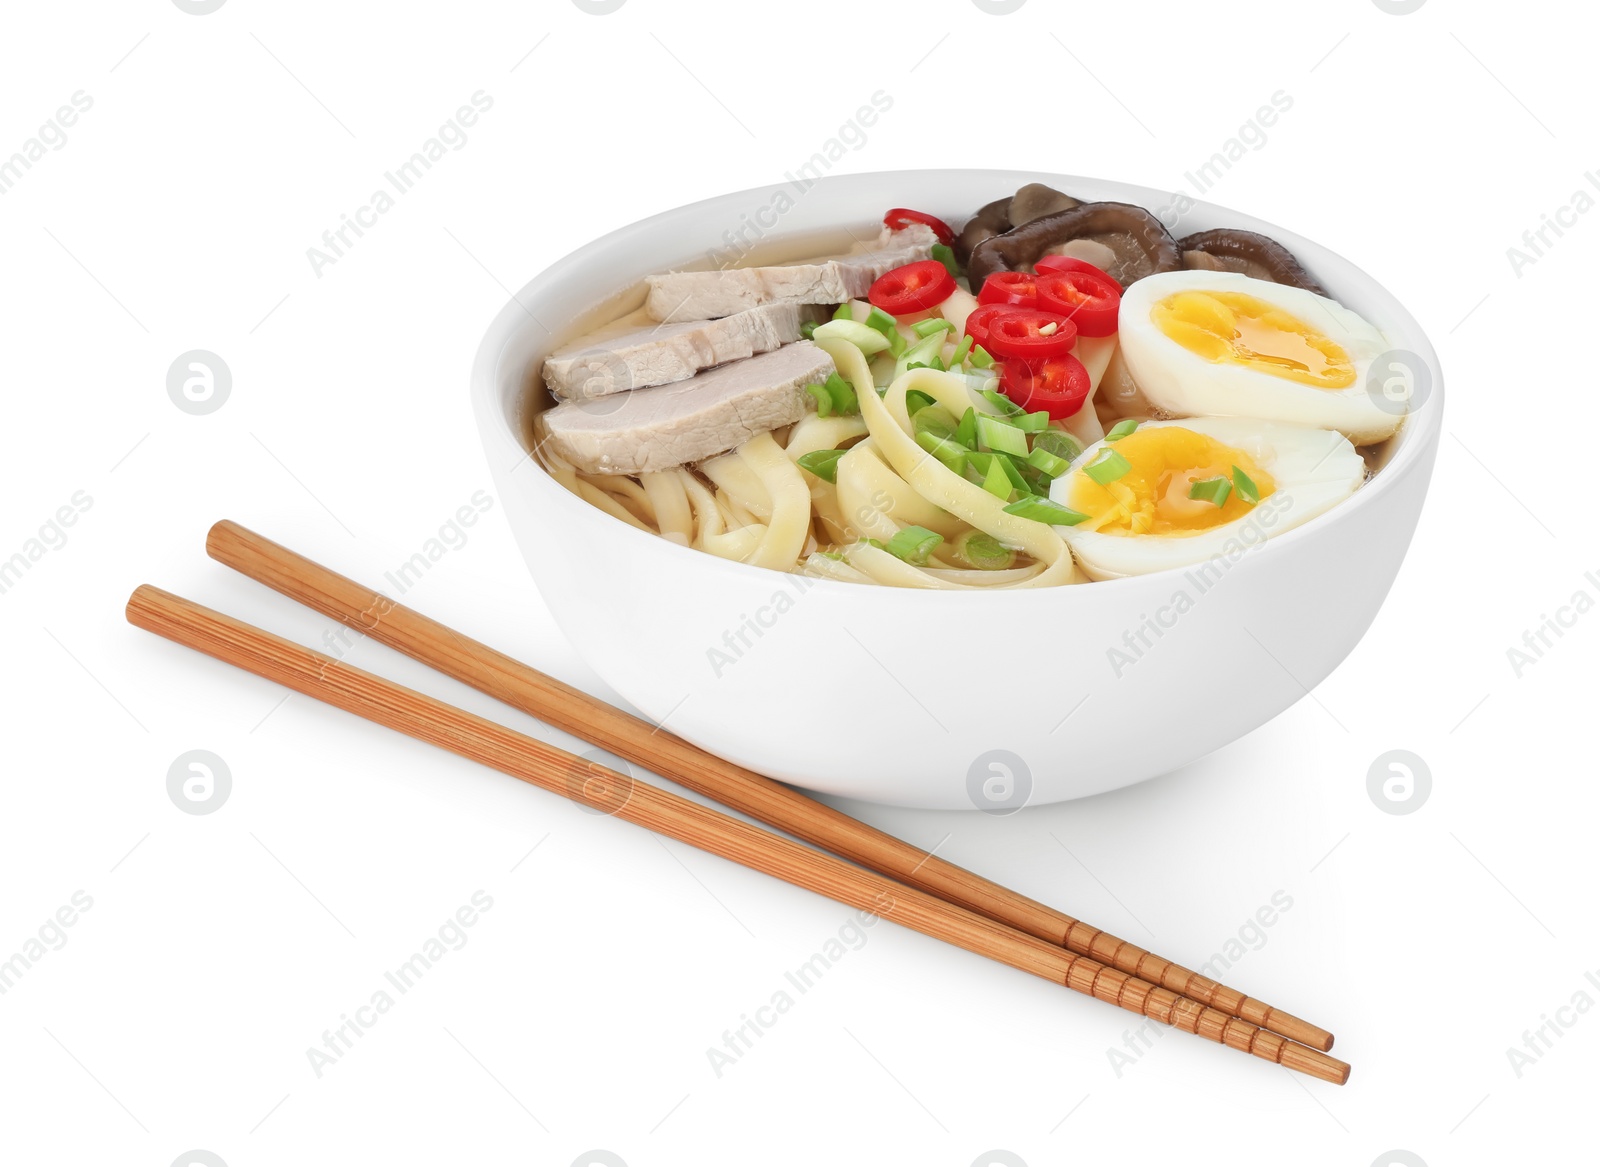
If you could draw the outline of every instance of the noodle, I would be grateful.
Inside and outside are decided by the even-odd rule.
[[[750,439],[738,452],[739,458],[758,478],[771,502],[770,521],[759,543],[744,562],[792,572],[809,535],[812,500],[801,471],[789,460],[770,434],[761,434]]]
[[[851,583],[872,584],[877,582],[842,560],[823,554],[812,554],[801,564],[800,573],[809,576]]]
[[[797,461],[803,455],[817,451],[840,448],[847,440],[865,435],[867,431],[866,422],[858,415],[832,416],[825,418],[810,414],[792,428],[785,450],[791,460]]]
[[[705,542],[707,538],[723,534],[726,529],[726,520],[713,495],[697,477],[681,466],[674,472],[679,476],[695,517],[695,547],[706,550]]]
[[[869,439],[855,446],[839,461],[837,473],[840,479],[840,505],[847,515],[858,515],[855,499],[860,499],[860,505],[878,511],[892,519],[887,536],[876,530],[861,532],[881,538],[891,537],[898,528],[896,524],[917,525],[936,532],[949,540],[971,528],[948,512],[930,502],[885,464],[873,440]],[[847,501],[843,481],[847,473],[851,480],[851,501]],[[864,500],[858,492],[865,492]]]
[[[634,479],[623,476],[605,476],[590,480],[614,498],[637,517],[648,524],[653,523],[655,519],[653,506],[643,487]]]
[[[1001,586],[1021,583],[1038,575],[1045,567],[1041,564],[1035,563],[1026,566],[1002,569],[948,568],[928,567],[927,574],[937,579],[969,586]]]
[[[705,542],[704,550],[723,558],[747,563],[751,555],[757,550],[768,528],[764,524],[756,523],[738,528],[722,535],[708,537]]]
[[[845,549],[846,562],[869,576],[876,582],[893,586],[937,590],[965,590],[965,585],[946,581],[869,543],[859,543]]]
[[[836,463],[837,498],[844,524],[857,537],[875,538],[886,541],[894,536],[900,528],[884,511],[888,501],[881,493],[874,496],[870,481],[872,472],[866,467],[873,465],[884,468],[868,442],[853,447]]]
[[[650,528],[610,495],[592,482],[589,475],[579,473],[570,465],[552,459],[549,464],[550,472],[563,487],[587,502],[637,528],[648,531]]]
[[[963,378],[923,367],[908,371],[890,385],[882,401],[877,396],[860,349],[850,343],[831,338],[818,341],[856,391],[871,437],[889,463],[922,497],[1010,547],[1019,548],[1046,565],[1044,572],[1014,587],[1054,586],[1082,581],[1064,539],[1050,526],[1006,513],[1003,501],[953,472],[920,448],[910,436],[911,424],[905,394],[914,389],[927,394],[958,417],[975,404]]]
[[[705,461],[700,468],[727,498],[750,514],[766,520],[772,513],[772,501],[759,475],[740,456],[739,450]]]
[[[719,505],[724,511],[727,517],[727,525],[731,528],[765,524],[758,517],[736,500],[730,497],[725,491],[719,490],[716,497]]]
[[[834,484],[819,480],[812,488],[812,507],[818,521],[831,544],[848,542],[857,537],[845,521]]]
[[[692,543],[693,520],[687,494],[679,477],[671,471],[641,474],[640,478],[644,491],[651,504],[658,532],[664,537],[687,547]]]

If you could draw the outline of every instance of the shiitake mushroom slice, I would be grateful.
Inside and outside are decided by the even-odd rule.
[[[1265,235],[1241,229],[1221,228],[1191,234],[1177,243],[1186,269],[1230,271],[1303,289],[1325,297],[1329,294],[1288,249]]]
[[[1072,209],[1082,205],[1082,201],[1042,183],[1029,183],[1018,189],[1011,201],[1009,211],[1010,228],[1020,227],[1046,215]]]
[[[1009,196],[985,204],[965,225],[957,236],[953,248],[956,259],[963,267],[969,262],[973,249],[984,241],[1010,229],[1009,211],[1012,200]]]
[[[971,286],[976,290],[991,273],[1004,270],[1030,270],[1033,264],[1050,249],[1075,239],[1091,238],[1109,247],[1116,257],[1107,272],[1124,287],[1148,275],[1182,268],[1180,248],[1158,218],[1142,207],[1118,202],[1093,202],[1045,215],[976,244],[967,265]]]

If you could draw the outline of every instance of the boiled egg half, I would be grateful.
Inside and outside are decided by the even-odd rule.
[[[1378,328],[1335,301],[1300,288],[1233,273],[1196,270],[1156,274],[1133,283],[1124,293],[1119,313],[1119,340],[1127,369],[1156,409],[1182,416],[1253,417],[1339,431],[1361,446],[1392,437],[1404,415],[1404,401],[1396,405],[1391,385],[1384,394],[1369,394],[1369,373],[1374,360],[1392,347]]]
[[[1051,486],[1051,500],[1085,517],[1075,525],[1057,527],[1090,579],[1102,580],[1190,566],[1214,560],[1225,567],[1256,546],[1319,515],[1354,493],[1365,479],[1366,463],[1347,438],[1335,431],[1243,418],[1208,417],[1143,423],[1124,436],[1109,437],[1087,448]]]

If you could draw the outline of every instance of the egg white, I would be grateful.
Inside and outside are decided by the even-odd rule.
[[[1244,452],[1274,480],[1275,490],[1241,518],[1192,534],[1112,534],[1057,526],[1085,573],[1095,581],[1191,566],[1218,557],[1232,561],[1248,549],[1318,516],[1354,493],[1364,481],[1366,464],[1347,438],[1335,431],[1252,419],[1207,417],[1145,423],[1141,428],[1181,427],[1204,435]],[[1068,507],[1072,475],[1097,456],[1107,443],[1103,440],[1087,448],[1052,486],[1051,500]]]
[[[1119,313],[1119,341],[1128,370],[1155,408],[1177,415],[1251,417],[1337,430],[1360,446],[1389,438],[1397,429],[1403,416],[1379,405],[1368,393],[1368,376],[1373,360],[1391,347],[1381,331],[1359,315],[1332,300],[1306,290],[1234,273],[1196,270],[1155,274],[1131,284],[1124,294]],[[1244,293],[1277,307],[1326,335],[1346,351],[1355,367],[1356,381],[1345,389],[1322,389],[1245,366],[1211,362],[1166,336],[1150,317],[1156,303],[1184,290]]]

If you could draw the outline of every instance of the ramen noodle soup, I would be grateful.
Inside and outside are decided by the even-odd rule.
[[[1407,413],[1405,387],[1374,394],[1375,361],[1391,348],[1380,328],[1334,300],[1288,250],[1264,235],[1225,228],[1174,239],[1151,213],[1131,204],[1081,201],[1037,183],[979,209],[958,233],[937,217],[898,207],[886,213],[880,237],[845,252],[777,264],[649,275],[644,307],[551,353],[541,371],[553,404],[535,415],[531,437],[542,464],[563,486],[618,521],[705,553],[748,564],[850,583],[941,589],[1052,587],[1186,567],[1278,535],[1320,515],[1359,490]]]

